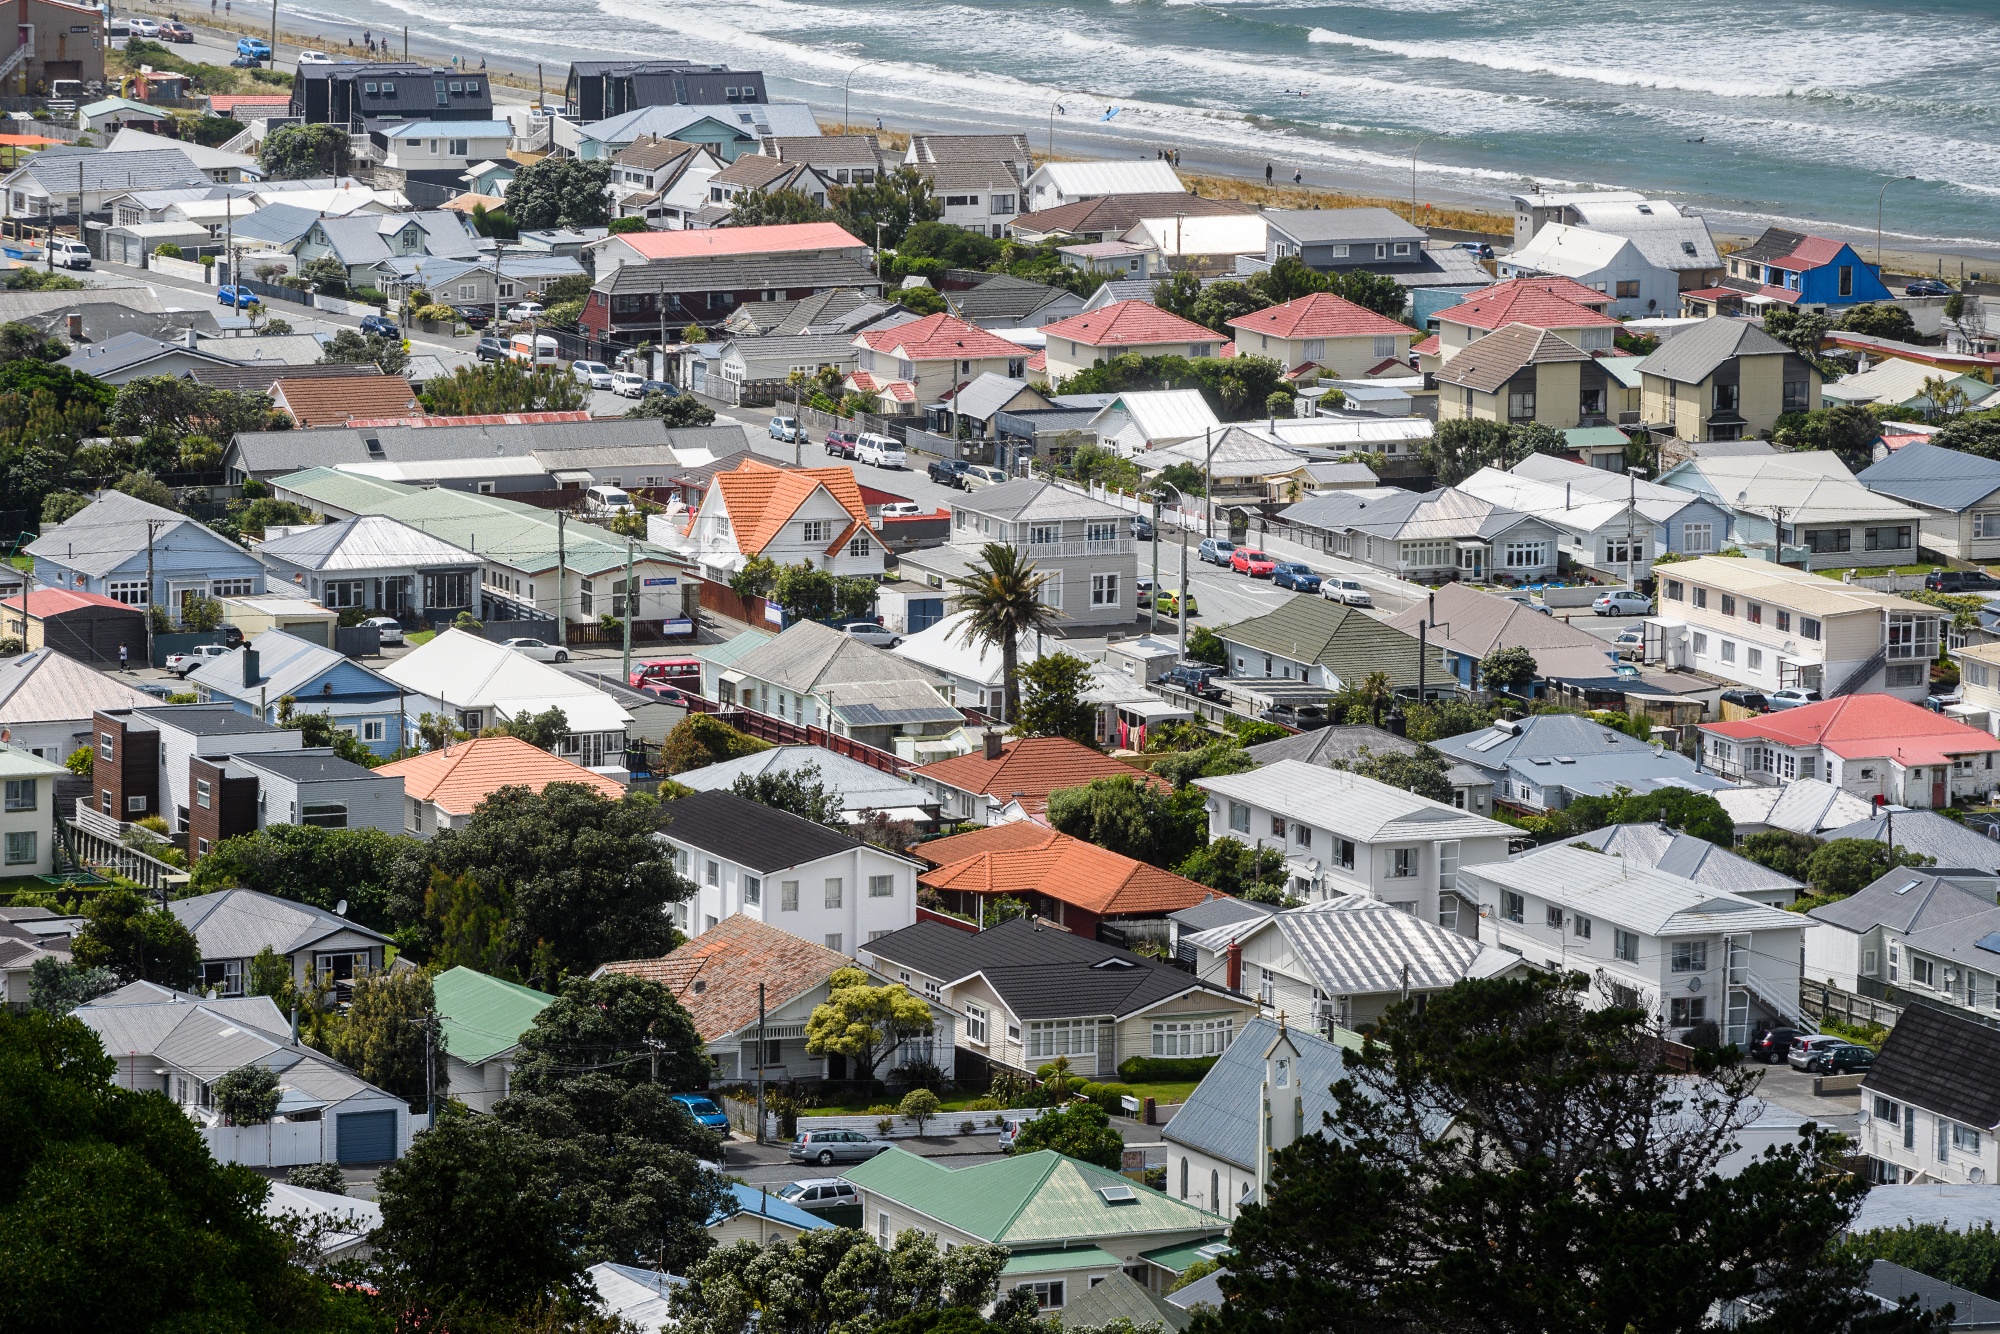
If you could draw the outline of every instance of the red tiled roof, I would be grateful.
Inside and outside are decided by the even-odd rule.
[[[712,481],[727,510],[739,550],[747,556],[763,551],[805,502],[823,488],[850,516],[849,526],[824,553],[830,555],[841,548],[857,527],[866,529],[868,518],[864,500],[852,469],[843,467],[783,469],[753,458],[742,462],[736,470],[717,474]]]
[[[1285,303],[1237,317],[1228,322],[1233,329],[1291,339],[1410,335],[1411,328],[1332,293],[1315,293]]]
[[[1524,278],[1502,283],[1475,294],[1464,303],[1438,313],[1437,320],[1490,331],[1511,323],[1525,324],[1538,329],[1617,327],[1619,322],[1581,302],[1578,293],[1600,303],[1608,298],[1567,278]]]
[[[1045,349],[1036,352],[1026,363],[1026,369],[1032,371],[1046,372],[1047,366],[1047,355]]]
[[[1886,758],[1905,767],[1945,764],[1955,756],[2000,751],[2000,738],[1892,696],[1872,693],[1843,696],[1823,702],[1736,721],[1703,725],[1703,731],[1729,739],[1766,740],[1785,746],[1820,746],[1847,760]]]
[[[1065,737],[1020,738],[1004,744],[999,759],[989,761],[981,751],[916,768],[913,772],[963,791],[982,793],[1005,802],[1019,794],[1024,811],[1037,815],[1045,809],[1048,793],[1062,788],[1082,786],[1101,777],[1132,777],[1165,787],[1164,781]]]
[[[957,360],[983,358],[1009,358],[1021,355],[1021,347],[948,313],[938,313],[912,322],[883,329],[865,330],[857,336],[859,341],[875,351],[892,352],[900,348],[911,361]]]
[[[1214,331],[1163,310],[1149,302],[1135,299],[1118,302],[1099,310],[1067,318],[1045,327],[1042,333],[1051,338],[1059,338],[1095,347],[1141,345],[1185,342],[1214,343],[1220,340]]]
[[[920,885],[935,889],[994,895],[1036,893],[1101,916],[1163,915],[1216,898],[1215,889],[1027,821],[965,833],[918,846],[917,852],[935,868],[918,876]]]
[[[647,260],[788,253],[819,250],[867,249],[866,244],[833,222],[822,222],[692,230],[631,232],[610,239],[622,242]]]
[[[292,416],[297,425],[308,428],[326,425],[342,425],[353,419],[377,419],[402,415],[417,406],[415,395],[405,377],[385,376],[280,379],[273,383],[270,393],[275,404]]]
[[[663,957],[607,963],[597,973],[623,974],[664,984],[689,1014],[704,1041],[717,1041],[758,1022],[761,983],[767,1013],[824,984],[835,970],[856,966],[850,957],[738,913],[722,921]]]
[[[280,107],[289,106],[290,94],[209,94],[208,99],[210,110],[217,116],[226,116],[235,108],[244,106],[261,107]]]
[[[24,610],[26,615],[39,619],[88,607],[106,607],[143,616],[143,608],[131,606],[100,594],[51,588],[43,588],[27,592],[24,596],[7,599],[4,605],[10,610]]]
[[[470,814],[484,799],[507,786],[524,786],[537,793],[554,782],[583,784],[614,800],[625,795],[623,785],[514,737],[480,737],[382,766],[376,773],[404,778],[406,795],[431,802],[453,816]]]
[[[1691,297],[1710,300],[1741,299],[1747,293],[1731,288],[1704,288],[1685,291],[1681,293],[1682,297]]]
[[[1441,348],[1441,339],[1439,334],[1433,334],[1411,346],[1411,352],[1420,355],[1439,355]]]

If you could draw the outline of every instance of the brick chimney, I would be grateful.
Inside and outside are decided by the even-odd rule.
[[[1240,943],[1233,940],[1226,946],[1226,986],[1233,991],[1240,991],[1242,980],[1242,960]]]
[[[79,312],[71,312],[66,315],[66,329],[69,340],[74,343],[83,341],[83,315]]]
[[[985,760],[995,761],[1001,758],[1003,738],[997,731],[989,730],[983,734]]]

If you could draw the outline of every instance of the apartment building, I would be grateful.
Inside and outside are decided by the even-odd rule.
[[[1914,702],[1928,693],[1929,665],[1938,655],[1945,612],[1910,600],[1769,562],[1712,556],[1661,568],[1656,614],[1648,619],[1646,657],[1673,669],[1692,669],[1763,692],[1790,686],[1818,690],[1829,696],[1876,691]]]
[[[1740,319],[1718,316],[1677,334],[1640,363],[1643,419],[1652,427],[1689,442],[1750,440],[1773,428],[1781,414],[1811,410],[1820,403],[1821,376],[1816,366],[1759,328]]]

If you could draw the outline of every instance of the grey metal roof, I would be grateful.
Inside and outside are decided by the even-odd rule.
[[[901,807],[923,807],[934,803],[926,791],[883,771],[818,746],[786,745],[675,775],[675,781],[699,791],[726,790],[740,777],[770,774],[794,774],[810,766],[818,768],[818,781],[839,793],[842,809],[854,815],[868,809],[885,810]]]
[[[1967,868],[1989,873],[2000,872],[2000,843],[1982,836],[1967,827],[1931,810],[1900,810],[1890,814],[1878,814],[1822,834],[1822,839],[1861,838],[1884,842],[1889,824],[1893,820],[1893,842],[1898,846],[1933,857],[1936,866]]]
[[[71,370],[100,377],[141,365],[178,351],[188,357],[212,359],[222,363],[226,359],[205,348],[189,348],[181,343],[169,343],[139,332],[122,332],[102,341],[81,344],[57,364]]]
[[[1884,926],[1903,934],[1973,918],[1996,907],[1991,879],[1986,880],[1982,889],[1975,883],[1962,883],[1949,873],[1940,873],[1928,868],[1897,868],[1848,897],[1816,907],[1809,914],[1813,919],[1859,933]]]
[[[120,189],[145,189],[210,185],[209,177],[177,148],[114,153],[63,145],[33,155],[5,179],[7,184],[28,177],[52,194],[71,195],[78,189],[78,167],[82,167],[82,188],[86,193]]]
[[[2000,1329],[2000,1302],[1916,1270],[1879,1258],[1870,1263],[1865,1290],[1880,1302],[1894,1306],[1908,1296],[1917,1296],[1920,1309],[1930,1312],[1950,1307],[1953,1312],[1947,1326],[1952,1330],[1983,1330]]]
[[[1480,498],[1453,486],[1426,493],[1399,491],[1383,496],[1378,489],[1311,496],[1286,508],[1279,516],[1287,522],[1332,532],[1351,531],[1397,540],[1424,538],[1495,538],[1533,517]]]
[[[1658,376],[1682,383],[1701,383],[1725,361],[1743,355],[1787,354],[1789,349],[1754,324],[1732,317],[1716,316],[1673,336],[1640,363],[1640,374]]]
[[[234,236],[265,240],[280,248],[287,248],[304,237],[322,217],[317,211],[286,203],[272,203],[230,221],[230,228]]]
[[[1446,755],[1495,775],[1514,773],[1527,778],[1537,786],[1557,785],[1573,792],[1605,794],[1620,784],[1640,793],[1666,784],[1695,788],[1729,788],[1735,786],[1676,752],[1659,750],[1650,744],[1574,714],[1531,715],[1505,727],[1498,726],[1445,739],[1433,744]]]
[[[1236,923],[1251,922],[1276,914],[1279,910],[1276,906],[1220,894],[1204,902],[1169,914],[1170,919],[1179,924],[1184,933],[1205,931],[1212,928]]]
[[[260,558],[270,557],[300,568],[323,571],[378,570],[405,567],[471,566],[480,563],[477,555],[394,519],[378,515],[358,515],[348,519],[268,539],[256,550]]]
[[[1907,444],[1855,476],[1857,481],[1872,491],[1923,507],[1956,513],[1968,509],[2000,490],[2000,461],[1920,441]]]
[[[231,704],[182,704],[135,709],[133,715],[155,726],[176,730],[195,736],[224,736],[272,733],[281,730],[249,714],[241,712]]]
[[[1924,1182],[1873,1187],[1863,1196],[1859,1210],[1848,1230],[1855,1233],[1930,1223],[1952,1232],[1968,1232],[1985,1223],[2000,1226],[2000,1193],[1990,1183],[1950,1184]]]
[[[952,294],[947,298],[960,317],[970,322],[1027,323],[1038,312],[1070,295],[1063,289],[1003,274],[994,276],[971,290]],[[1081,308],[1081,298],[1075,302]]]
[[[1311,244],[1365,241],[1412,241],[1420,243],[1428,239],[1428,234],[1385,207],[1318,210],[1265,209],[1261,214],[1271,228],[1300,243]]]
[[[1510,860],[1465,866],[1459,871],[1461,890],[1479,894],[1482,890],[1501,889],[1530,894],[1620,926],[1654,936],[1701,935],[1722,932],[1803,929],[1801,917],[1733,894],[1712,890],[1674,875],[1564,843],[1550,845]],[[1481,897],[1482,904],[1498,904],[1490,894]]]
[[[1372,843],[1401,838],[1424,840],[1505,837],[1513,833],[1512,827],[1348,771],[1325,768],[1295,760],[1284,760],[1246,773],[1196,779],[1194,785],[1212,793],[1250,803]]]
[[[1267,1051],[1279,1036],[1279,1023],[1261,1016],[1249,1020],[1161,1133],[1161,1138],[1254,1173],[1260,1136],[1258,1122]],[[1298,1055],[1296,1075],[1306,1127],[1318,1127],[1335,1105],[1329,1089],[1346,1075],[1342,1049],[1330,1040],[1292,1027],[1286,1032]]]
[[[1384,902],[1354,895],[1285,911],[1248,927],[1235,924],[1212,928],[1191,941],[1198,948],[1220,953],[1229,943],[1259,931],[1280,931],[1320,992],[1328,996],[1377,995],[1409,991],[1445,990],[1460,981],[1482,948],[1477,940],[1442,928]]]
[[[1164,1299],[1171,1304],[1191,1311],[1195,1306],[1206,1305],[1219,1308],[1226,1299],[1220,1287],[1221,1270],[1210,1272],[1194,1282],[1167,1293]]]
[[[658,419],[615,419],[483,425],[322,429],[239,433],[229,447],[242,469],[259,473],[275,473],[367,462],[405,463],[486,457],[519,458],[546,451],[619,445],[698,446],[741,449],[743,437],[741,426],[671,429]],[[369,440],[375,441],[380,452],[369,449]]]
[[[919,682],[941,702],[929,673],[892,654],[863,644],[850,636],[818,623],[802,621],[786,628],[782,633],[752,648],[733,663],[733,670],[801,694],[823,693],[830,687],[897,682]],[[850,702],[857,705],[864,701],[858,697]]]
[[[256,701],[260,694],[274,701],[291,694],[307,705],[318,692],[307,689],[322,676],[345,665],[374,677],[372,670],[323,645],[311,643],[279,628],[258,634],[249,644],[208,662],[187,676],[191,683],[228,698]],[[249,650],[257,651],[259,675],[255,682],[244,683],[244,653]],[[396,685],[376,676],[384,695],[396,695]]]
[[[955,706],[943,700],[929,679],[873,681],[842,686],[822,685],[819,692],[826,698],[833,713],[851,727],[894,726],[929,723],[963,723],[963,715]]]
[[[983,488],[963,499],[954,501],[954,507],[1010,521],[1040,518],[1126,518],[1127,512],[1044,479],[1022,478]]]
[[[420,212],[387,214],[359,213],[342,218],[320,217],[315,224],[342,262],[350,266],[382,263],[408,255],[391,248],[389,242],[413,225],[425,234],[421,243],[425,254],[454,259],[479,259],[481,254],[477,239],[470,232],[463,216],[447,209]]]
[[[282,955],[289,955],[342,932],[351,932],[388,944],[388,937],[326,910],[247,889],[235,888],[169,902],[169,911],[194,934],[204,959],[250,958],[267,946]]]
[[[181,548],[208,549],[240,556],[249,554],[241,547],[186,516],[119,492],[108,490],[66,522],[45,532],[25,549],[28,555],[99,578],[147,551],[149,520],[160,524],[153,532],[152,542],[156,551],[169,542]]]
[[[666,838],[764,872],[773,872],[831,857],[865,845],[858,840],[788,812],[761,804],[725,790],[709,790],[660,804],[660,830]]]
[[[271,773],[295,783],[340,782],[375,779],[373,770],[340,757],[330,748],[313,748],[295,751],[261,752],[233,757],[231,762]],[[397,782],[395,778],[384,776],[378,781]]]
[[[992,372],[984,372],[954,395],[952,401],[956,411],[966,416],[983,421],[988,419],[1031,387],[1025,380],[1012,379]]]
[[[155,701],[112,674],[101,672],[52,649],[40,648],[0,662],[0,724],[15,726],[27,723],[75,720],[86,726],[91,714],[99,710],[145,707]],[[131,624],[141,625],[135,616]]]
[[[1586,844],[1610,855],[1627,857],[1710,888],[1741,894],[1783,892],[1794,895],[1806,889],[1801,883],[1697,836],[1675,831],[1659,823],[1609,825],[1568,841]]]

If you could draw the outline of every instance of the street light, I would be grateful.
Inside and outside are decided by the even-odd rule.
[[[1877,279],[1881,280],[1883,225],[1883,200],[1888,188],[1899,181],[1914,181],[1918,179],[1915,175],[1908,175],[1886,180],[1878,193],[1878,219],[1876,257]]]
[[[1435,134],[1422,137],[1413,148],[1411,155],[1411,199],[1412,215],[1411,221],[1414,226],[1418,204],[1417,197],[1416,174],[1418,153],[1425,144],[1442,136]]]
[[[848,112],[849,108],[849,90],[853,75],[861,69],[877,63],[889,63],[885,58],[877,58],[861,62],[847,71],[843,81],[843,134],[848,133],[850,129]]]
[[[1188,554],[1188,528],[1185,519],[1187,497],[1179,486],[1158,478],[1156,485],[1174,491],[1179,501],[1179,507],[1183,512],[1183,520],[1178,526],[1182,534],[1179,596],[1177,600],[1179,660],[1185,660],[1186,654],[1188,604],[1190,596]],[[1154,539],[1155,555],[1155,569],[1157,572],[1157,522]],[[1153,599],[1156,605],[1159,594],[1156,577]]]
[[[1048,118],[1048,127],[1047,131],[1048,143],[1048,157],[1053,160],[1053,121],[1054,115],[1064,110],[1061,104],[1061,98],[1052,100]]]
[[[1636,481],[1648,471],[1643,468],[1628,467],[1627,556],[1627,585],[1636,592],[1635,569],[1635,539],[1634,532],[1636,509]],[[1649,558],[1651,547],[1651,541],[1649,532]]]

